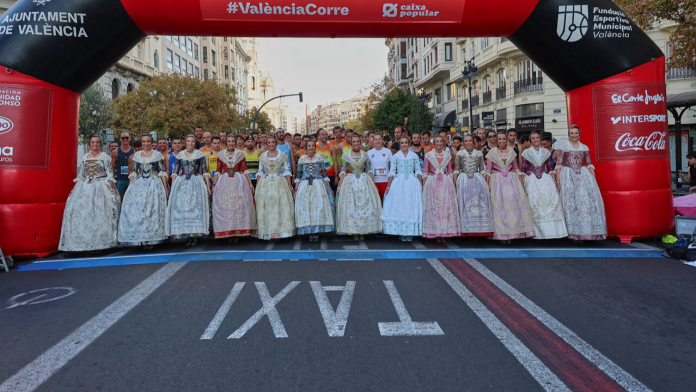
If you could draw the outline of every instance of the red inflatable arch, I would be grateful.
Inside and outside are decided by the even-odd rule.
[[[80,94],[147,34],[174,35],[293,37],[418,37],[505,36],[527,54],[567,95],[569,122],[580,126],[583,142],[589,146],[606,206],[609,235],[627,239],[656,235],[673,227],[673,214],[665,98],[665,58],[656,45],[610,0],[423,0],[415,2],[349,0],[271,0],[267,2],[218,0],[87,0],[53,1],[20,0],[0,21],[0,246],[7,254],[43,254],[57,250],[64,205],[76,174],[77,123]]]

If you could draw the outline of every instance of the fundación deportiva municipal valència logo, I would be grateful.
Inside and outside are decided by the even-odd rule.
[[[560,5],[559,9],[557,31],[558,36],[563,40],[567,42],[575,42],[580,40],[587,32],[589,24],[588,17],[589,19],[588,6],[586,5]]]

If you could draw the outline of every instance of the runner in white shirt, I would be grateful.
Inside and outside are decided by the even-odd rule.
[[[378,134],[374,134],[374,142],[375,148],[369,150],[367,153],[374,176],[374,181],[381,198],[383,199],[386,188],[387,188],[390,162],[392,157],[392,153],[390,149],[384,147],[384,141],[382,136]]]

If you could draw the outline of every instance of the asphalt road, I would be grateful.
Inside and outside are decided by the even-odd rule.
[[[236,244],[206,240],[194,249],[167,243],[145,253],[134,247],[95,254],[59,254],[37,263],[20,263],[19,268],[0,275],[0,391],[296,391],[434,391],[438,390],[495,391],[615,390],[696,391],[696,306],[693,298],[696,285],[696,268],[660,256],[655,250],[607,241],[577,245],[564,241],[520,241],[504,247],[492,241],[453,240],[443,245],[425,239],[406,244],[392,238],[372,237],[363,242],[339,237],[315,243],[290,239],[272,243],[248,239]]]

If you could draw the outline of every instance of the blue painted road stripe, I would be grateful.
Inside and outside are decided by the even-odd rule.
[[[402,250],[352,250],[348,252],[341,250],[288,250],[266,251],[215,251],[147,254],[138,255],[45,260],[18,267],[19,271],[28,271],[95,267],[195,261],[210,261],[214,260],[231,261],[293,260],[372,259],[417,259],[438,258],[442,259],[453,258],[499,259],[514,258],[662,258],[661,252],[649,249],[599,249],[595,248],[555,249],[469,249],[462,248],[458,249],[424,249]]]

